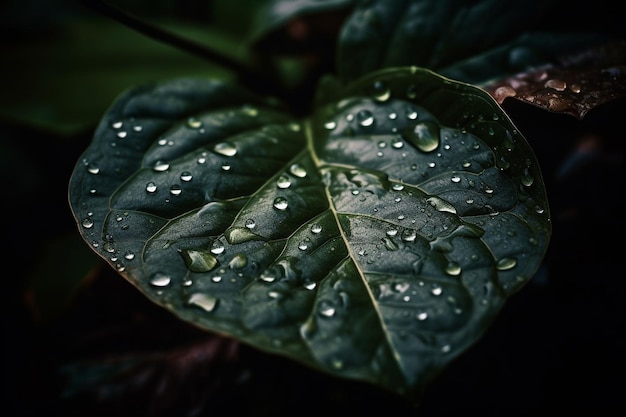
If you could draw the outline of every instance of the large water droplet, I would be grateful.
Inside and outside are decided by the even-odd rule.
[[[205,251],[199,250],[182,250],[181,253],[187,267],[191,271],[200,273],[205,272],[209,272],[217,266],[218,262],[216,258],[209,253]]]
[[[201,308],[207,312],[212,312],[216,307],[218,303],[218,299],[212,295],[201,293],[195,293],[190,296],[187,302],[191,306],[196,306]]]
[[[518,261],[514,258],[506,257],[501,259],[497,262],[496,268],[501,271],[508,270],[509,270],[515,267]]]
[[[457,213],[456,209],[451,204],[446,201],[441,199],[441,198],[435,196],[428,198],[426,201],[437,210],[441,212],[448,212],[453,214]]]
[[[237,148],[232,144],[228,142],[221,142],[217,144],[216,144],[213,149],[216,153],[226,156],[231,157],[237,154]]]
[[[290,166],[290,172],[295,176],[300,178],[304,178],[307,174],[306,170],[299,164],[295,163]]]
[[[372,126],[375,122],[375,120],[371,111],[367,110],[361,110],[356,114],[357,121],[361,126],[366,127]]]
[[[440,141],[440,130],[437,124],[430,122],[422,122],[403,130],[401,135],[406,141],[414,146],[419,150],[423,152],[431,152],[438,148]]]
[[[169,164],[163,161],[160,161],[160,160],[156,162],[153,167],[153,170],[157,172],[163,172],[169,169]]]
[[[278,210],[283,211],[287,209],[288,205],[288,201],[283,197],[278,197],[274,200],[273,204],[274,208],[275,208]]]
[[[149,282],[152,286],[157,287],[165,287],[171,284],[171,278],[167,275],[162,273],[157,272],[152,275]]]

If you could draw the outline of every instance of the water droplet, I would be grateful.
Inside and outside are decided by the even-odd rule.
[[[565,81],[557,79],[550,79],[545,82],[544,87],[549,88],[551,88],[557,91],[563,91],[567,88],[567,84]]]
[[[298,248],[302,251],[304,251],[308,249],[308,243],[305,241],[303,241],[299,243]]]
[[[496,89],[494,93],[494,97],[499,104],[503,104],[501,103],[508,97],[514,97],[518,94],[517,93],[515,89],[509,86],[501,86]]]
[[[265,282],[270,282],[270,283],[275,281],[277,277],[277,272],[273,269],[269,269],[260,274],[260,279]]]
[[[230,165],[222,165],[221,168],[224,171],[230,171],[231,167]]]
[[[247,227],[249,229],[254,229],[256,226],[256,222],[252,219],[247,219],[245,222],[245,227]]]
[[[390,251],[395,251],[399,249],[399,247],[391,238],[387,237],[383,237],[381,240],[385,246],[386,249]]]
[[[441,287],[440,286],[436,286],[432,288],[431,293],[436,296],[437,296],[441,295],[443,291]]]
[[[125,138],[127,136],[127,132],[125,131],[121,131],[117,133],[117,137],[121,138]]]
[[[113,129],[119,129],[123,126],[123,122],[121,121],[115,121],[117,122],[113,122],[111,125]]]
[[[146,184],[146,191],[149,193],[153,193],[157,191],[157,186],[154,182],[150,182]]]
[[[423,122],[403,130],[401,133],[402,137],[408,142],[414,146],[419,150],[423,152],[431,152],[438,148],[440,141],[440,130],[437,124],[430,122]]]
[[[281,189],[285,189],[290,187],[291,185],[291,181],[288,175],[284,174],[283,174],[281,175],[280,175],[277,181],[277,187]]]
[[[100,169],[98,165],[94,163],[89,163],[87,166],[87,171],[91,174],[95,175],[99,173],[100,171]]]
[[[328,130],[333,130],[337,127],[337,123],[334,121],[329,121],[324,124],[324,127]]]
[[[406,242],[412,242],[416,240],[417,236],[417,234],[415,230],[409,229],[405,229],[401,234],[401,239]]]
[[[310,229],[313,234],[319,234],[322,230],[322,226],[318,224],[313,224]]]
[[[410,106],[406,108],[406,117],[410,120],[414,120],[418,118],[418,114],[416,110],[411,106]]]
[[[390,120],[394,120],[397,119],[397,113],[393,112],[389,113],[388,117]]]
[[[165,287],[171,284],[171,278],[167,275],[162,273],[155,273],[151,276],[150,280],[150,284],[155,287]]]
[[[154,171],[159,172],[163,172],[169,169],[169,164],[163,161],[158,161],[154,164],[153,169]]]
[[[176,196],[181,194],[182,192],[181,186],[177,184],[173,184],[175,185],[170,186],[170,194]]]
[[[501,259],[497,262],[496,268],[501,271],[509,270],[515,267],[517,263],[517,259],[513,258],[506,257]]]
[[[362,110],[357,113],[356,117],[358,122],[361,126],[366,127],[372,126],[375,122],[375,120],[371,111],[367,110]]]
[[[135,258],[135,254],[131,251],[130,250],[125,252],[124,257],[127,260],[133,260]]]
[[[456,175],[454,175],[451,177],[451,181],[454,183],[459,183],[461,180],[460,176]]]
[[[327,301],[322,300],[319,304],[319,312],[322,316],[327,317],[332,317],[336,313],[336,309]]]
[[[392,185],[392,189],[395,191],[402,191],[404,189],[404,185],[399,183],[395,183]]]
[[[462,269],[460,265],[454,261],[450,261],[452,262],[449,262],[445,269],[445,272],[449,275],[453,276],[457,276],[461,273]]]
[[[190,117],[187,119],[186,126],[193,129],[197,129],[201,127],[202,127],[202,122],[198,119],[194,117]]]
[[[82,225],[85,229],[89,229],[93,227],[94,223],[92,219],[88,217],[82,220]]]
[[[411,99],[411,100],[415,99],[417,94],[417,90],[415,85],[412,84],[407,87],[406,94],[407,98]]]
[[[395,149],[400,149],[404,146],[404,142],[399,138],[393,138],[391,142],[391,146]]]
[[[234,255],[229,264],[228,264],[231,269],[241,269],[245,267],[248,263],[248,259],[246,255],[242,253],[241,253]]]
[[[374,99],[380,102],[387,101],[390,97],[391,93],[390,90],[384,82],[380,81],[375,81],[372,85],[372,91]]]
[[[208,294],[200,293],[195,293],[190,296],[187,302],[189,306],[196,306],[201,308],[207,312],[212,312],[216,307],[218,303],[218,299],[215,297]]]
[[[251,117],[256,117],[258,114],[258,109],[255,108],[249,105],[245,105],[242,109],[243,113]]]
[[[307,174],[306,170],[300,165],[296,163],[295,163],[290,166],[290,172],[295,176],[300,178],[304,178]]]
[[[416,317],[418,320],[423,321],[427,319],[428,317],[428,316],[427,312],[421,312],[417,314]]]
[[[201,250],[183,250],[179,253],[181,253],[187,267],[190,271],[200,273],[205,272],[209,272],[217,266],[218,262],[216,258],[209,253],[205,251]]]
[[[441,212],[448,212],[453,214],[457,213],[456,209],[451,204],[446,201],[441,199],[441,198],[433,196],[433,197],[428,198],[426,201],[437,210]]]
[[[316,282],[311,282],[304,285],[304,287],[308,290],[313,290],[316,286]]]
[[[222,281],[222,277],[220,276],[213,276],[211,279],[212,282],[218,283]]]
[[[214,241],[211,246],[210,252],[217,255],[220,254],[221,254],[225,251],[225,247],[223,243],[218,239]]]
[[[215,152],[224,156],[232,157],[232,156],[236,155],[237,151],[237,148],[232,144],[228,142],[221,142],[217,144],[213,147],[214,152]]]
[[[446,353],[450,352],[451,348],[451,346],[449,345],[445,345],[441,347],[441,349],[442,353]]]
[[[278,197],[274,200],[273,205],[274,207],[279,210],[283,211],[287,209],[288,205],[288,201],[283,197]]]
[[[189,171],[185,171],[181,173],[180,179],[185,182],[188,182],[192,180],[192,175]]]

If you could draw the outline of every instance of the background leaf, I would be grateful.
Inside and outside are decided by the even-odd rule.
[[[341,101],[321,107],[303,126],[261,100],[229,84],[192,79],[136,88],[120,97],[102,120],[91,145],[78,163],[70,184],[70,201],[83,237],[101,257],[155,302],[200,327],[227,334],[262,349],[283,354],[328,373],[368,381],[397,393],[413,395],[482,334],[508,297],[534,274],[546,249],[550,233],[548,206],[538,165],[528,145],[494,101],[481,89],[453,82],[416,67],[378,72],[345,89]]]

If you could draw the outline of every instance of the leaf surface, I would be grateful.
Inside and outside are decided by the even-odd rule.
[[[201,328],[229,335],[266,351],[275,352],[334,375],[366,381],[407,396],[422,387],[482,335],[505,301],[534,274],[544,255],[551,232],[548,204],[539,167],[532,150],[494,100],[484,91],[415,67],[402,67],[376,72],[350,85],[304,120],[296,120],[272,103],[227,84],[199,79],[184,79],[130,90],[119,98],[104,117],[91,144],[78,163],[70,182],[69,199],[81,233],[94,250],[122,275],[156,303]]]

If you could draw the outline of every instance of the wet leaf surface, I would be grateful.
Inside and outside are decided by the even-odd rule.
[[[518,290],[536,271],[545,252],[551,232],[548,206],[539,166],[526,141],[492,99],[481,89],[447,80],[425,69],[397,68],[373,74],[348,87],[339,95],[344,99],[321,105],[309,119],[295,121],[272,104],[228,84],[197,79],[185,79],[130,90],[119,98],[103,118],[92,143],[78,162],[70,183],[70,200],[75,219],[86,242],[109,264],[157,304],[201,328],[225,334],[265,351],[278,353],[333,375],[370,382],[394,392],[408,395],[420,388],[481,336],[509,296]]]

